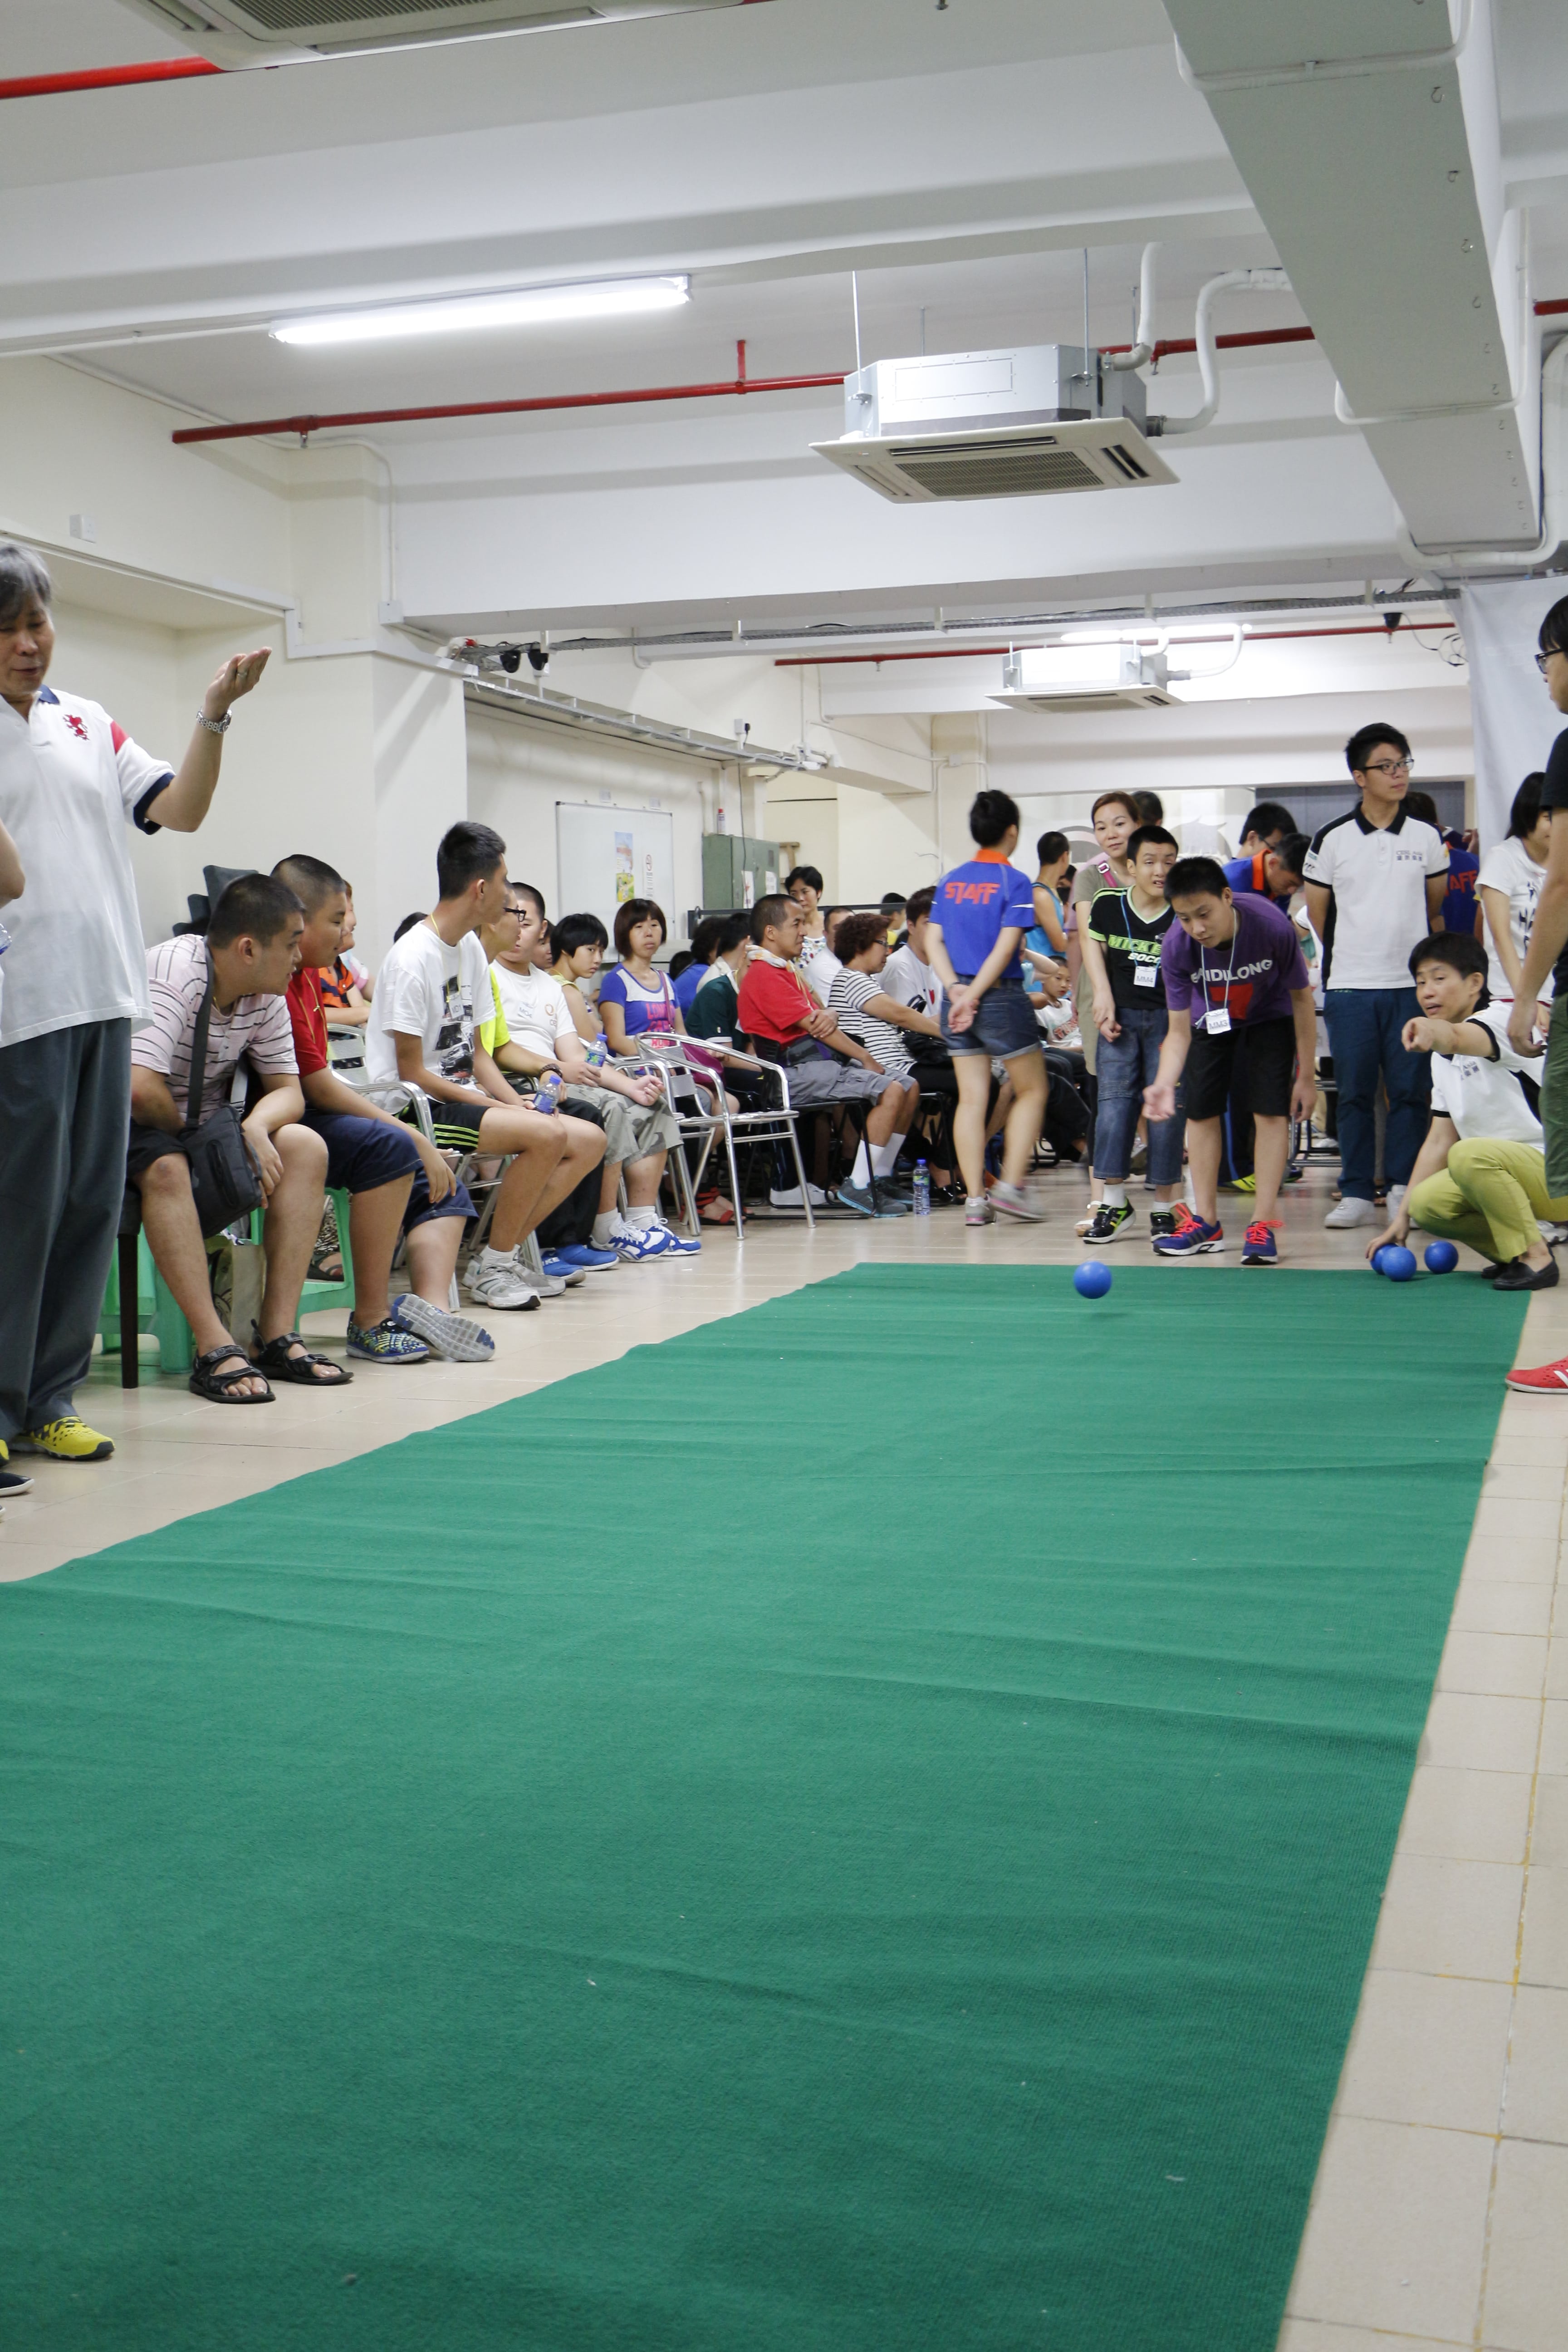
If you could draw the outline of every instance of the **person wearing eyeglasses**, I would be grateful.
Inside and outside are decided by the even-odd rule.
[[[1350,1228],[1375,1221],[1375,1102],[1380,1078],[1388,1097],[1384,1162],[1390,1214],[1398,1211],[1428,1126],[1431,1074],[1426,1058],[1405,1053],[1404,1026],[1420,1013],[1408,961],[1416,943],[1443,929],[1442,906],[1447,885],[1449,851],[1436,827],[1411,814],[1405,804],[1414,768],[1409,743],[1398,728],[1374,721],[1357,730],[1344,749],[1347,766],[1361,796],[1359,807],[1318,832],[1302,866],[1309,916],[1323,948],[1324,1010],[1337,1087],[1342,1198],[1325,1219],[1329,1228]]]

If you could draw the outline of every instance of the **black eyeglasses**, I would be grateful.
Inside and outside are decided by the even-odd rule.
[[[1412,759],[1405,758],[1393,761],[1385,761],[1368,763],[1361,772],[1394,775],[1403,774],[1407,776],[1415,772],[1415,764]]]
[[[1544,677],[1549,661],[1554,657],[1563,656],[1565,649],[1558,647],[1552,647],[1544,652],[1538,652],[1534,657],[1537,668]]]

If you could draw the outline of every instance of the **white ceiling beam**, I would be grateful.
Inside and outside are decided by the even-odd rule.
[[[1167,0],[1176,35],[1304,309],[1416,542],[1424,547],[1527,548],[1538,539],[1538,368],[1522,226],[1506,205],[1489,0],[1461,0],[1452,26],[1447,0],[1315,0],[1309,9],[1284,0]]]

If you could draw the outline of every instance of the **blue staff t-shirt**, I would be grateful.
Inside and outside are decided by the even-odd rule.
[[[1001,929],[1014,928],[1024,933],[1034,926],[1033,883],[996,849],[980,849],[973,859],[949,872],[938,882],[931,918],[939,924],[954,972],[962,979],[974,977],[992,952]],[[1016,979],[1022,972],[1022,960],[1016,951],[1000,977]]]

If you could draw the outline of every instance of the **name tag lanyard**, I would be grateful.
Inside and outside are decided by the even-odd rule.
[[[1228,992],[1233,973],[1240,929],[1239,917],[1233,933],[1231,954],[1225,977],[1226,1003],[1217,1009],[1211,1004],[1205,964],[1200,961],[1198,974],[1205,1004],[1205,1032],[1210,1035],[1227,1034],[1232,1026],[1228,1003]]]
[[[1152,988],[1156,984],[1159,968],[1159,958],[1149,963],[1133,957],[1133,982],[1135,986]],[[1127,896],[1123,892],[1121,901],[1122,907],[1125,934],[1130,944],[1131,940],[1131,919]]]

